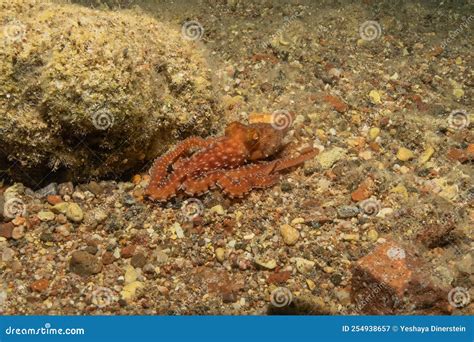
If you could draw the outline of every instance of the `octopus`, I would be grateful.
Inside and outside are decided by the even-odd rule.
[[[317,155],[318,149],[308,148],[295,157],[278,157],[284,146],[284,138],[288,129],[279,129],[268,123],[259,122],[246,125],[238,122],[232,122],[226,128],[223,136],[210,138],[190,137],[178,144],[175,149],[155,160],[150,170],[150,181],[145,191],[145,195],[152,200],[163,202],[167,201],[182,191],[191,196],[198,196],[218,186],[229,198],[242,197],[253,189],[273,187],[279,180],[282,171],[302,164]]]

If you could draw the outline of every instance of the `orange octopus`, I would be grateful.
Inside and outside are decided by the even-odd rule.
[[[181,190],[192,196],[200,195],[217,185],[230,197],[241,197],[253,189],[270,187],[278,182],[281,171],[301,164],[312,158],[318,153],[317,149],[310,148],[304,151],[298,157],[276,159],[268,161],[270,157],[277,155],[284,147],[283,139],[288,129],[278,129],[268,123],[256,123],[245,125],[238,122],[233,122],[226,128],[224,136],[205,139],[198,137],[191,137],[178,144],[175,149],[156,160],[150,170],[150,182],[145,193],[150,199],[157,201],[166,201],[173,197]]]

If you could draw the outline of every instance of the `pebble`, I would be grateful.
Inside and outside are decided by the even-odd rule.
[[[131,283],[124,286],[123,290],[121,291],[121,295],[122,299],[128,302],[133,300],[136,296],[136,291],[139,289],[144,287],[143,283],[138,281],[135,281]]]
[[[69,265],[70,267],[70,271],[79,275],[84,276],[96,274],[101,272],[102,268],[102,264],[100,260],[95,256],[90,254],[85,251],[76,251],[72,253]]]
[[[341,159],[345,156],[347,151],[345,149],[337,147],[331,148],[333,149],[323,151],[323,152],[316,157],[316,159],[324,170],[331,168],[334,163]]]
[[[402,161],[406,161],[410,160],[414,158],[414,153],[410,150],[406,148],[402,147],[397,151],[397,158]]]
[[[8,262],[12,259],[15,254],[14,250],[10,248],[4,248],[1,256],[1,260],[4,262]]]
[[[291,221],[291,225],[302,224],[305,222],[305,219],[301,217],[297,217],[299,218],[296,218]]]
[[[9,222],[9,223],[0,224],[0,237],[2,237],[7,238],[7,239],[12,237],[12,232],[14,227],[13,223]]]
[[[275,269],[277,265],[276,261],[273,259],[268,260],[266,261],[260,258],[256,258],[255,261],[256,264],[262,268],[270,270]]]
[[[173,229],[176,234],[176,236],[179,240],[180,239],[184,238],[184,232],[181,226],[178,222],[175,222],[173,226]]]
[[[376,230],[372,229],[368,231],[367,236],[369,240],[370,241],[374,242],[377,241],[378,237],[378,232]]]
[[[132,283],[136,281],[138,277],[138,273],[137,272],[133,266],[128,265],[125,269],[124,281],[125,285]]]
[[[421,166],[422,165],[429,161],[434,153],[435,151],[435,149],[431,146],[427,146],[423,152],[420,156],[418,160],[418,162]]]
[[[108,265],[113,263],[115,260],[115,258],[112,252],[106,251],[102,256],[102,262],[104,265]]]
[[[46,222],[51,221],[55,219],[55,215],[53,212],[49,211],[39,211],[37,215],[40,220],[44,222]]]
[[[49,286],[49,281],[46,279],[39,279],[30,284],[30,288],[32,291],[39,292],[44,292]]]
[[[314,268],[315,266],[315,262],[308,260],[304,258],[297,257],[293,259],[296,263],[296,269],[302,274],[307,274],[311,272]]]
[[[130,258],[134,255],[136,248],[136,246],[134,245],[129,245],[127,246],[122,248],[120,252],[121,257],[124,258]]]
[[[12,232],[12,237],[14,240],[18,240],[25,236],[25,227],[23,226],[18,226],[20,227],[15,227]]]
[[[345,206],[338,207],[337,212],[339,217],[342,218],[347,218],[354,217],[358,215],[360,211],[358,207],[354,206],[349,206],[345,205]]]
[[[225,258],[225,250],[226,249],[218,247],[220,248],[216,248],[215,251],[216,258],[220,263],[224,262]]]
[[[162,251],[157,251],[154,253],[154,257],[155,259],[157,264],[159,265],[166,264],[169,258],[168,254]]]
[[[329,273],[330,274],[334,272],[334,268],[329,266],[327,266],[323,268],[323,270],[325,273]]]
[[[380,128],[376,127],[371,127],[368,133],[368,135],[370,140],[373,141],[379,136],[380,132]]]
[[[58,187],[57,183],[52,183],[36,191],[36,194],[40,197],[45,197],[49,195],[56,195],[58,192]]]
[[[69,205],[70,204],[66,202],[62,202],[55,205],[51,208],[51,212],[52,211],[57,214],[61,213],[62,214],[66,214]]]
[[[358,241],[360,238],[359,234],[355,233],[356,234],[349,234],[343,233],[345,234],[342,234],[341,238],[346,241]]]
[[[393,214],[394,210],[391,208],[382,208],[377,214],[376,216],[382,218],[386,218],[384,217],[389,216]]]
[[[141,268],[147,263],[147,259],[145,255],[142,253],[136,253],[131,259],[131,264],[132,266],[137,268]]]
[[[108,215],[105,210],[99,208],[95,210],[93,216],[95,220],[99,223],[101,223],[105,221],[107,219]]]
[[[81,208],[78,204],[74,203],[70,203],[67,208],[66,213],[65,213],[67,218],[73,222],[79,223],[83,220],[84,216],[83,212]]]
[[[298,240],[300,235],[298,231],[298,230],[287,224],[285,224],[280,227],[280,232],[282,236],[284,242],[288,245],[295,245]]]
[[[62,224],[64,225],[57,226],[55,229],[55,231],[61,235],[66,237],[70,235],[70,229],[68,225]]]
[[[342,277],[340,274],[332,274],[330,278],[331,282],[336,286],[340,286],[338,285],[341,284],[343,278]]]
[[[372,103],[375,104],[380,104],[382,102],[381,99],[381,92],[380,92],[376,90],[372,90],[369,92],[369,96],[370,98]]]
[[[344,289],[336,289],[334,292],[335,295],[341,304],[346,305],[350,304],[351,300],[350,296],[350,292]]]
[[[292,186],[291,183],[287,182],[288,181],[283,181],[280,186],[281,190],[281,191],[286,192],[288,192],[292,190]]]
[[[210,213],[215,213],[219,215],[224,215],[225,213],[225,211],[223,207],[221,206],[223,205],[217,205],[210,208]]]

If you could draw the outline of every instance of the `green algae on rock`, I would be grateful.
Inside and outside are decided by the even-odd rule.
[[[52,171],[57,171],[68,179],[77,180],[108,176],[118,176],[143,164],[165,150],[179,138],[191,134],[208,135],[216,121],[216,107],[212,99],[211,76],[206,62],[197,45],[182,38],[179,29],[159,22],[137,11],[99,11],[75,5],[63,5],[21,0],[14,0],[0,4],[0,155],[0,169],[16,180],[34,185]]]

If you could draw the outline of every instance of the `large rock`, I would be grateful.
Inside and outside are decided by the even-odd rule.
[[[400,314],[404,312],[412,312],[418,314],[450,314],[453,308],[448,303],[448,289],[442,284],[437,284],[435,280],[430,278],[429,266],[413,252],[414,247],[399,244],[393,241],[388,241],[375,248],[372,252],[358,260],[353,267],[352,286],[351,296],[358,313],[377,315],[384,314]]]
[[[210,71],[197,43],[183,38],[179,27],[171,27],[137,11],[99,11],[75,5],[63,5],[21,0],[0,2],[0,169],[8,169],[8,173],[13,179],[33,185],[53,170],[72,180],[83,180],[94,177],[117,176],[140,166],[164,151],[178,139],[191,134],[207,135],[217,121],[212,96]]]

